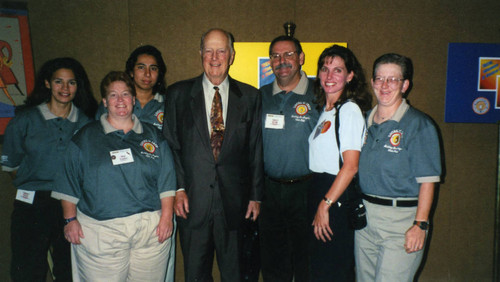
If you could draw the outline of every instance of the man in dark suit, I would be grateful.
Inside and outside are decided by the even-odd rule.
[[[200,52],[204,73],[198,77],[176,83],[168,88],[167,93],[165,113],[164,133],[173,151],[178,185],[174,208],[178,221],[181,246],[184,258],[185,281],[212,281],[212,273],[214,249],[216,253],[222,281],[240,281],[239,256],[239,236],[238,231],[241,223],[246,219],[256,220],[259,214],[263,183],[262,137],[261,128],[261,96],[259,91],[253,87],[234,80],[227,75],[234,58],[233,39],[231,34],[221,29],[211,29],[202,36]]]

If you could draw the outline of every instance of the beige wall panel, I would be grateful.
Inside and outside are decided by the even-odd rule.
[[[498,42],[500,31],[498,16],[500,1],[495,0],[471,1],[459,0],[425,1],[326,1],[322,0],[296,1],[278,0],[274,1],[224,0],[215,2],[206,0],[150,0],[146,1],[134,0],[64,0],[29,0],[28,5],[33,51],[37,69],[48,59],[61,56],[73,56],[83,63],[91,79],[95,95],[99,98],[98,85],[104,74],[113,69],[122,70],[129,53],[139,45],[152,44],[161,50],[167,65],[167,84],[195,76],[202,72],[199,54],[199,41],[202,33],[212,27],[221,27],[232,32],[238,42],[269,41],[284,32],[283,23],[291,19],[297,24],[296,37],[305,42],[345,41],[358,57],[370,78],[373,60],[385,52],[397,52],[411,57],[415,66],[414,87],[409,98],[413,105],[430,115],[439,126],[443,139],[446,176],[440,188],[433,218],[433,230],[425,266],[418,281],[491,281],[493,262],[493,231],[497,160],[498,126],[489,124],[456,124],[444,123],[447,57],[448,42]],[[2,264],[9,261],[8,251],[0,251],[0,280],[8,275],[8,268]],[[1,223],[8,223],[8,209],[2,208]],[[4,228],[0,239],[8,238],[8,228]],[[306,60],[317,61],[306,54]],[[10,183],[1,187],[11,189]],[[179,260],[178,271],[183,266]]]
[[[129,51],[129,27],[127,2],[118,0],[109,1],[91,0],[66,1],[62,0],[44,1],[28,1],[30,27],[32,38],[32,45],[36,70],[47,60],[57,57],[68,56],[76,58],[85,67],[93,88],[94,96],[100,100],[99,84],[104,75],[111,70],[123,70],[125,61]]]
[[[449,256],[451,273],[461,273],[460,281],[486,281],[490,277],[493,257],[493,229],[496,167],[496,150],[498,134],[498,125],[456,124],[453,137],[456,142],[448,148],[452,155],[449,164],[446,191],[442,189],[441,194],[450,194],[449,200],[452,204],[447,212],[451,214],[449,239],[451,242],[452,256]],[[472,225],[463,224],[471,221]]]
[[[203,32],[213,27],[223,28],[233,33],[236,41],[269,41],[277,35],[283,33],[282,24],[290,18],[285,14],[281,16],[268,13],[277,9],[287,9],[292,12],[293,8],[288,1],[275,1],[271,3],[264,1],[214,1],[146,1],[130,0],[131,50],[142,44],[152,44],[159,48],[162,53],[167,64],[167,83],[171,84],[176,81],[199,75],[202,71],[199,53],[200,38]],[[221,11],[219,7],[225,7],[227,11]],[[237,54],[235,60],[239,60]]]

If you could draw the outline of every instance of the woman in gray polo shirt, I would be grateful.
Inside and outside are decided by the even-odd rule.
[[[35,88],[24,104],[16,109],[16,115],[9,123],[5,132],[1,162],[3,170],[11,174],[17,194],[12,215],[11,234],[12,259],[11,264],[11,277],[13,281],[46,281],[48,267],[47,252],[51,248],[53,266],[53,274],[58,281],[71,281],[71,276],[69,244],[65,240],[63,236],[62,210],[59,202],[51,198],[50,194],[54,189],[54,182],[57,172],[62,170],[64,153],[73,134],[92,119],[98,105],[94,98],[86,72],[80,63],[72,58],[57,58],[48,61],[41,67],[35,82]]]
[[[82,128],[71,140],[66,154],[64,171],[57,180],[56,191],[53,196],[62,199],[63,213],[67,224],[64,229],[66,239],[72,243],[74,281],[164,281],[173,228],[173,198],[175,194],[176,183],[171,152],[166,141],[160,131],[151,124],[141,122],[133,113],[133,105],[136,101],[134,84],[130,77],[123,72],[110,72],[101,82],[101,94],[108,113],[102,115],[100,119]]]
[[[367,123],[367,137],[361,152],[359,166],[360,183],[367,212],[367,227],[355,233],[355,249],[357,281],[412,281],[421,261],[427,233],[430,209],[433,201],[434,183],[440,181],[441,168],[439,142],[435,126],[429,117],[409,105],[405,98],[411,87],[413,70],[412,64],[409,58],[396,54],[385,54],[377,59],[374,63],[371,83],[378,103],[368,114]]]

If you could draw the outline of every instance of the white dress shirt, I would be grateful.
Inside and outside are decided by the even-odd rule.
[[[226,123],[227,111],[229,91],[229,81],[227,75],[223,82],[219,85],[213,85],[210,81],[204,73],[203,78],[203,82],[202,82],[204,94],[205,103],[207,118],[207,125],[209,129],[209,137],[212,132],[212,128],[210,120],[210,117],[213,99],[215,94],[215,90],[214,87],[217,86],[219,89],[219,94],[221,95],[224,126]]]

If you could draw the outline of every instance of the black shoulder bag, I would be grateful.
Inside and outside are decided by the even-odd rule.
[[[361,190],[359,184],[358,173],[353,178],[351,182],[344,192],[346,195],[347,201],[346,203],[349,210],[349,221],[352,229],[357,230],[363,229],[367,224],[366,214],[366,210],[364,205],[362,201],[362,195]],[[342,157],[340,150],[339,128],[340,124],[340,109],[343,104],[336,109],[335,128],[337,145],[339,153],[339,171],[343,164]]]

